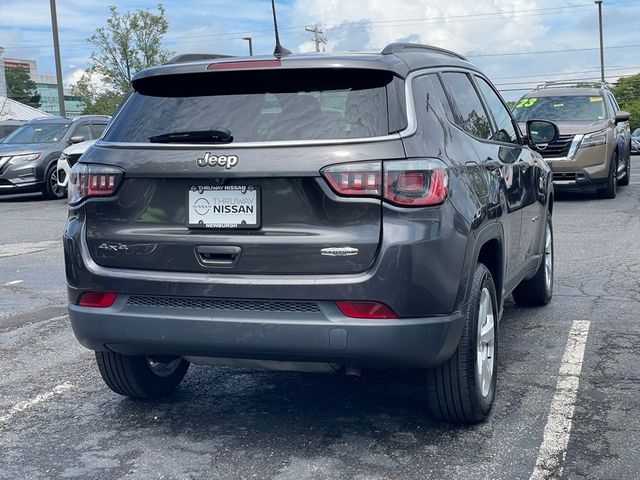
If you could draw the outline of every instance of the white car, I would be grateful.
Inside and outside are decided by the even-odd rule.
[[[94,144],[96,140],[87,141],[72,145],[64,150],[57,162],[57,171],[58,185],[64,188],[67,188],[69,175],[71,169],[88,148]]]

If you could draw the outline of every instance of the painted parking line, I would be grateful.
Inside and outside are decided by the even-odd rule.
[[[38,395],[31,399],[20,402],[12,407],[4,414],[0,416],[0,426],[8,421],[16,415],[41,403],[45,402],[58,395],[72,388],[74,386],[70,383],[65,381],[65,383],[58,385],[49,391]]]
[[[574,321],[570,332],[560,368],[556,388],[556,392],[553,398],[536,464],[530,480],[544,480],[561,477],[571,430],[577,394],[587,338],[590,326],[590,321]]]

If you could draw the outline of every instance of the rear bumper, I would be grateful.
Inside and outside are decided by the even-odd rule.
[[[268,311],[197,308],[181,306],[154,306],[131,304],[129,295],[121,295],[112,307],[100,309],[69,305],[69,313],[73,331],[82,345],[96,351],[109,350],[125,354],[168,355],[307,362],[324,362],[366,367],[424,368],[442,363],[452,356],[458,344],[464,324],[464,315],[460,313],[444,316],[391,320],[358,320],[345,317],[338,311],[333,302],[302,302],[315,308],[293,308],[289,311]]]

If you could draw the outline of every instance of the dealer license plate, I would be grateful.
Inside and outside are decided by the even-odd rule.
[[[193,185],[189,188],[187,202],[187,221],[190,228],[230,229],[249,228],[258,228],[260,224],[260,201],[259,188],[250,185],[202,186]]]

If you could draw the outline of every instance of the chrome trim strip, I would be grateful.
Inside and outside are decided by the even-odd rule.
[[[356,144],[397,140],[409,137],[415,134],[417,130],[417,123],[415,107],[413,96],[412,82],[416,77],[424,75],[442,67],[433,67],[428,69],[423,69],[412,72],[405,79],[405,99],[407,115],[407,128],[398,133],[374,137],[339,139],[274,141],[260,142],[242,142],[227,144],[162,144],[162,149],[233,149],[278,147],[314,146]],[[153,144],[146,142],[106,142],[101,140],[114,123],[124,108],[121,108],[112,120],[100,139],[94,145],[98,147],[109,148],[158,149],[159,144]]]

